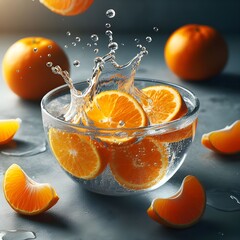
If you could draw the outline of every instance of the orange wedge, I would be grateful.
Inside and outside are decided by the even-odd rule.
[[[181,186],[179,190],[176,194],[171,197],[163,199],[164,198],[159,198],[152,201],[151,205],[147,211],[148,215],[154,220],[159,223],[166,226],[174,228],[186,228],[191,226],[198,222],[202,216],[204,212],[206,204],[206,196],[204,188],[197,178],[189,175],[185,177]]]
[[[142,105],[148,116],[148,118],[151,124],[158,124],[175,120],[183,116],[187,113],[187,107],[179,92],[174,88],[168,86],[161,85],[157,86],[152,86],[142,89],[142,92],[150,98],[151,102],[150,104],[146,103],[146,99],[142,100]]]
[[[88,9],[92,4],[94,0],[40,0],[40,2],[53,12],[57,13],[61,15],[70,16],[76,15],[82,13]]]
[[[166,148],[163,144],[156,140],[152,138],[146,138],[139,142],[121,147],[114,147],[112,158],[110,162],[110,167],[113,175],[118,183],[124,187],[128,189],[137,190],[141,190],[146,189],[152,187],[158,183],[163,179],[166,173],[168,165],[168,153]]]
[[[49,209],[56,204],[59,199],[54,189],[47,183],[38,183],[34,181],[29,177],[27,175],[21,168],[21,167],[16,164],[12,164],[7,170],[4,175],[3,188],[6,200],[13,209],[17,212],[24,215],[35,215],[43,212]]]
[[[225,154],[234,154],[240,152],[240,120],[234,122],[231,126],[228,126],[222,129],[216,130],[203,135],[201,141],[204,146],[212,150],[213,151]]]
[[[21,122],[21,119],[17,118],[18,119],[10,119],[0,120],[0,145],[6,144],[11,141],[14,136],[18,130],[20,126]]]
[[[95,178],[103,172],[107,164],[106,157],[104,154],[104,148],[100,146],[97,142],[93,142],[90,137],[86,137],[78,134],[69,132],[61,131],[57,129],[51,128],[49,131],[49,140],[52,151],[60,165],[63,169],[72,175],[78,178],[89,180]]]
[[[136,99],[127,93],[115,90],[112,90],[103,92],[95,96],[90,107],[86,111],[87,116],[93,123],[95,127],[108,129],[111,128],[118,128],[119,130],[129,128],[136,128],[146,126],[148,123],[147,117],[143,109]],[[111,137],[110,136],[105,138],[101,137],[102,140],[113,142],[124,142],[129,140],[131,138]]]

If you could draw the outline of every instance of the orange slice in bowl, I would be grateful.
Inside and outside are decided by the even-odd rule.
[[[18,119],[8,119],[0,120],[0,145],[6,144],[11,141],[14,136],[18,130],[20,126],[21,122],[21,119],[17,118]]]
[[[95,178],[103,172],[107,164],[104,154],[100,156],[101,151],[100,146],[96,146],[97,142],[95,143],[88,137],[75,133],[63,131],[57,129],[51,128],[49,131],[49,138],[50,146],[54,155],[62,168],[69,173],[75,177],[83,179],[88,180]]]
[[[94,0],[40,0],[40,2],[53,12],[57,13],[61,15],[70,16],[76,15],[82,13],[88,9],[90,7]]]
[[[88,118],[93,122],[94,126],[100,128],[109,129],[113,128],[121,130],[122,129],[133,128],[137,128],[147,126],[148,120],[146,115],[143,109],[136,99],[127,93],[115,90],[108,90],[110,91],[105,91],[95,96],[90,107],[86,111]],[[125,137],[127,138],[121,137],[110,136],[108,137],[101,137],[102,140],[109,142],[119,142],[117,143],[129,141],[132,137]]]
[[[156,140],[152,138],[146,138],[139,142],[127,146],[115,147],[112,151],[112,158],[109,164],[113,175],[118,183],[124,187],[128,189],[135,190],[141,190],[149,188],[157,184],[165,175],[167,171],[168,163],[168,153],[166,148],[163,144]]]
[[[148,117],[151,124],[158,124],[175,120],[183,116],[187,113],[187,107],[183,99],[180,94],[175,88],[167,86],[161,85],[157,86],[152,86],[142,89],[142,91],[146,96],[150,98],[151,102],[150,104],[146,102],[146,99],[142,100],[142,104],[144,109],[146,112]]]
[[[29,177],[27,175],[21,168],[21,167],[16,164],[12,164],[7,170],[4,175],[3,188],[6,200],[13,209],[17,212],[24,215],[35,215],[43,212],[47,210],[57,203],[59,199],[55,191],[51,185],[46,183],[42,184],[43,183],[38,183],[34,181]]]

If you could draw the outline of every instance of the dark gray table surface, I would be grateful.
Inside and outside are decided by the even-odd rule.
[[[12,163],[17,163],[26,171],[29,176],[39,182],[49,182],[56,190],[60,198],[59,202],[47,212],[41,215],[33,217],[25,217],[15,213],[10,207],[6,201],[2,190],[0,190],[0,230],[27,230],[35,232],[38,239],[101,240],[118,240],[122,239],[141,240],[149,239],[153,240],[166,239],[240,239],[240,212],[224,212],[207,207],[203,217],[199,223],[188,229],[176,230],[166,228],[151,220],[146,213],[151,201],[156,197],[164,197],[171,196],[179,187],[184,177],[189,174],[197,176],[207,190],[215,188],[226,189],[235,188],[240,190],[240,155],[230,156],[223,156],[215,154],[203,147],[200,142],[202,134],[213,130],[222,128],[240,118],[240,35],[231,35],[225,36],[229,47],[229,61],[223,73],[209,81],[194,83],[182,81],[172,74],[165,65],[163,54],[163,48],[167,36],[155,35],[152,42],[149,46],[149,54],[143,61],[136,76],[159,79],[179,84],[192,90],[200,99],[201,107],[196,137],[185,161],[177,173],[163,186],[153,192],[129,197],[112,197],[94,194],[83,189],[65,174],[55,160],[49,149],[39,155],[19,157],[7,156],[0,153],[0,182],[2,183],[4,172]],[[15,138],[23,138],[27,140],[43,142],[44,136],[41,119],[40,104],[25,101],[18,98],[6,85],[1,74],[0,81],[0,119],[21,117],[23,123]],[[88,78],[92,68],[94,55],[89,50],[84,52],[81,46],[71,47],[71,41],[63,35],[42,34],[42,36],[49,37],[56,41],[62,46],[68,44],[69,48],[65,49],[71,62],[80,56],[81,66],[78,70],[72,66],[72,78],[76,81]],[[119,59],[125,61],[136,53],[137,49],[134,45],[135,36],[119,35],[118,41],[125,44],[120,46]],[[16,35],[1,35],[0,42],[0,58],[2,59],[7,48],[14,42],[27,34],[20,34]],[[143,40],[146,35],[136,36]],[[103,49],[99,54],[105,53]]]

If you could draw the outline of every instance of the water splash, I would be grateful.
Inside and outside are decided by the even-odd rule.
[[[36,239],[36,235],[35,233],[31,231],[21,230],[0,230],[0,240],[21,240]]]

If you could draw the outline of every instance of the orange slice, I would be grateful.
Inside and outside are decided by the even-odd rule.
[[[14,136],[18,130],[20,126],[21,122],[21,119],[17,118],[18,119],[8,119],[0,120],[0,145],[6,144],[11,141]]]
[[[203,214],[205,209],[206,203],[206,196],[204,188],[197,178],[189,175],[185,177],[181,186],[178,192],[174,196],[164,199],[160,198],[153,200],[151,205],[147,211],[148,215],[154,220],[163,225],[174,228],[184,228],[189,227],[193,225],[199,221]]]
[[[93,123],[95,127],[108,129],[111,128],[118,128],[119,130],[129,128],[136,128],[145,126],[148,124],[146,115],[143,109],[136,99],[127,93],[115,90],[112,90],[103,92],[95,96],[90,107],[86,111],[87,116]],[[132,138],[130,137],[114,137],[108,136],[110,137],[101,137],[102,140],[113,142],[124,142]]]
[[[119,184],[128,189],[136,190],[140,190],[149,188],[157,184],[161,180],[163,179],[166,173],[168,165],[168,153],[164,145],[158,141],[152,138],[146,138],[139,142],[127,146],[115,147],[112,151],[112,158],[110,162],[110,166],[112,173]]]
[[[216,152],[217,152],[225,154],[234,154],[238,152],[240,152],[240,120],[234,122],[231,126],[228,126],[222,129],[213,131],[203,135],[201,141],[204,146]]]
[[[78,178],[89,180],[94,178],[101,174],[105,168],[107,164],[104,154],[100,154],[103,156],[101,157],[99,152],[103,152],[104,148],[100,148],[100,146],[97,142],[93,142],[90,138],[74,133],[63,131],[57,129],[51,128],[49,131],[49,140],[52,151],[60,165],[63,169],[72,175]]]
[[[94,0],[52,0],[40,0],[40,2],[46,6],[46,7],[52,11],[61,15],[70,16],[76,15],[82,13],[88,9],[90,7]]]
[[[143,107],[148,116],[149,120],[151,124],[158,124],[175,120],[181,117],[187,113],[187,107],[179,92],[174,88],[168,86],[161,85],[157,86],[152,86],[142,89],[142,92],[146,95],[151,99],[151,103],[146,104],[146,100],[142,100]]]
[[[49,209],[56,204],[59,199],[55,191],[51,185],[47,183],[38,183],[34,181],[29,177],[27,175],[21,168],[21,167],[16,164],[12,164],[7,170],[4,175],[3,188],[6,200],[13,209],[17,212],[24,215],[35,215],[43,212]]]

